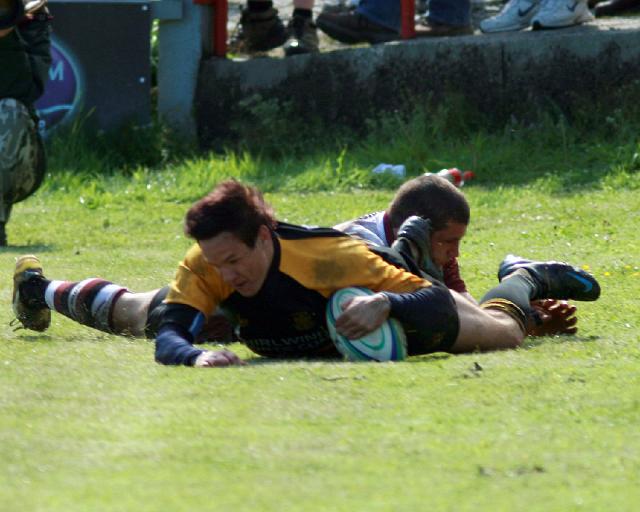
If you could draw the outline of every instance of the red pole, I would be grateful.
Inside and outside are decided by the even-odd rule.
[[[211,24],[213,32],[212,39],[213,54],[218,57],[225,57],[227,52],[227,30],[228,8],[228,0],[193,0],[193,4],[204,5],[208,5],[212,7],[212,17]]]
[[[401,4],[401,29],[400,34],[402,39],[410,39],[415,37],[415,0],[400,0]]]
[[[213,22],[214,28],[214,55],[218,57],[225,57],[227,50],[227,31],[228,9],[228,0],[215,0],[214,11],[214,18]]]

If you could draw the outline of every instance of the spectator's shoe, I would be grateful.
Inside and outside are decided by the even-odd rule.
[[[417,216],[409,216],[403,223],[398,230],[396,240],[391,247],[404,255],[412,256],[414,260],[422,270],[431,276],[441,281],[443,280],[443,270],[435,264],[432,259],[430,246],[431,224],[430,220]]]
[[[347,44],[367,43],[374,44],[383,43],[400,39],[398,32],[379,25],[370,21],[365,17],[356,11],[338,14],[326,13],[321,13],[318,17],[316,22],[318,27],[324,32],[332,38]]]
[[[593,21],[594,17],[588,9],[587,0],[543,0],[538,12],[531,22],[533,30],[563,28],[581,24],[586,22]]]
[[[357,3],[352,0],[338,0],[337,2],[329,3],[324,3],[321,13],[332,14],[339,14],[353,12],[357,6]]]
[[[489,33],[515,31],[521,30],[530,26],[532,20],[537,13],[540,7],[540,0],[510,0],[498,15],[492,17],[484,20],[480,24],[480,28],[482,32]]]
[[[595,17],[620,15],[626,12],[633,11],[640,9],[640,0],[611,0],[596,4],[595,8]]]
[[[286,56],[318,52],[319,51],[318,42],[318,37],[316,27],[312,20],[302,16],[293,16],[288,25],[287,29],[289,36],[284,46],[284,51]]]
[[[5,246],[7,245],[6,226],[5,222],[0,222],[0,246],[4,247]]]
[[[29,300],[29,297],[23,296],[21,289],[25,283],[33,279],[44,279],[41,263],[35,255],[26,255],[20,257],[16,263],[13,278],[13,293],[12,300],[13,310],[17,320],[21,323],[24,328],[36,331],[44,331],[49,327],[51,318],[51,313],[49,309],[33,302]]]
[[[239,25],[229,44],[229,51],[232,53],[246,53],[263,52],[271,50],[284,44],[287,38],[287,33],[281,19],[279,18],[277,9],[270,8],[264,11],[256,12],[247,9],[243,9]]]
[[[571,299],[583,301],[596,301],[600,295],[600,286],[596,279],[589,273],[581,269],[562,262],[551,261],[547,262],[536,262],[509,254],[500,264],[498,275],[500,281],[520,268],[528,272],[538,286],[538,293],[531,300],[550,298],[564,300]]]
[[[415,37],[441,37],[456,36],[469,35],[473,34],[473,28],[469,25],[462,25],[462,26],[443,24],[432,22],[425,18],[423,18],[420,22],[415,25]]]

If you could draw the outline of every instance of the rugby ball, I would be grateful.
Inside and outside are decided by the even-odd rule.
[[[339,290],[330,297],[327,306],[327,324],[330,335],[339,352],[349,361],[397,361],[404,360],[407,356],[407,346],[405,333],[399,321],[392,318],[387,319],[380,327],[362,338],[351,340],[338,333],[335,326],[336,320],[343,312],[342,303],[357,296],[374,295],[372,291],[364,288],[356,287],[352,287]]]

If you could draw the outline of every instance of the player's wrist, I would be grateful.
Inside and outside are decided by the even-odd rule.
[[[378,304],[380,308],[381,312],[385,313],[386,317],[388,317],[391,310],[391,302],[389,298],[386,293],[382,292],[377,292],[373,297]]]
[[[208,366],[208,358],[210,351],[201,351],[199,355],[194,359],[193,366],[196,367],[203,367]]]

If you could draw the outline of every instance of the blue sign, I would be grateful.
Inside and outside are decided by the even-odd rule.
[[[48,129],[56,125],[70,121],[79,110],[83,91],[83,81],[80,74],[77,61],[72,53],[66,50],[60,42],[53,38],[51,48],[52,62],[49,72],[49,76],[43,96],[36,103],[36,108],[41,119],[44,123],[44,128]]]

